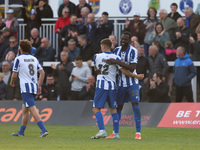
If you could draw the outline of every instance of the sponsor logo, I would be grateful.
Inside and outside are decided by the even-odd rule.
[[[4,123],[13,122],[18,122],[20,117],[22,116],[22,110],[17,111],[17,109],[15,108],[7,108],[9,109],[4,108],[0,108],[0,121]],[[45,122],[50,118],[53,112],[54,111],[50,108],[46,108],[42,109],[40,112],[38,108],[37,110],[40,114],[42,121]],[[34,122],[34,118],[32,118],[34,117],[30,118],[30,122]],[[20,120],[21,122],[21,119]]]
[[[150,0],[149,5],[149,7],[154,7],[157,11],[159,9],[160,5],[159,4],[159,0]]]
[[[180,3],[180,9],[184,14],[184,11],[186,7],[190,7],[193,8],[193,1],[191,0],[181,0]]]
[[[100,6],[100,0],[89,0],[89,4],[90,4],[93,10],[93,13],[97,14],[99,12]]]
[[[200,104],[194,103],[184,103],[180,104],[172,103],[170,105],[162,119],[158,125],[158,127],[170,127],[187,128],[200,128]]]
[[[121,0],[121,2],[119,4],[119,8],[122,14],[126,15],[127,14],[131,11],[132,7],[132,4],[130,0]]]

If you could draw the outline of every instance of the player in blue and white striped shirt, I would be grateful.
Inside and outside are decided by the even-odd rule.
[[[27,40],[21,40],[20,42],[19,49],[19,53],[22,54],[15,58],[13,68],[13,72],[10,84],[13,88],[15,86],[14,83],[18,75],[19,77],[20,85],[21,95],[23,99],[22,112],[23,116],[22,117],[22,124],[20,130],[16,133],[12,133],[13,136],[24,136],[24,132],[26,128],[26,126],[29,120],[29,112],[31,113],[38,125],[42,131],[40,137],[44,137],[49,134],[48,133],[48,132],[44,126],[43,122],[38,112],[37,112],[35,104],[34,99],[36,95],[41,93],[41,88],[44,78],[45,74],[43,69],[36,58],[33,56],[29,54],[31,47],[31,43]],[[37,79],[37,73],[40,72],[39,81]]]
[[[125,102],[129,102],[127,101],[131,100],[133,112],[134,112],[134,116],[136,127],[136,135],[135,139],[141,139],[141,115],[139,105],[139,84],[138,79],[134,78],[131,78],[121,73],[123,72],[119,71],[119,79],[118,77],[119,82],[118,87],[119,85],[117,92],[117,102],[118,108],[117,106],[117,111],[119,118],[120,121],[121,117],[121,113],[124,103]],[[118,47],[114,49],[113,53],[121,57],[122,61],[123,62],[116,61],[111,59],[106,62],[109,64],[117,64],[126,69],[134,73],[136,73],[136,65],[138,61],[138,51],[133,47],[129,44],[131,40],[131,34],[128,32],[126,31],[122,33],[121,40],[121,46]],[[113,135],[114,134],[109,135],[112,137]]]
[[[116,81],[116,75],[118,71],[118,68],[124,74],[133,78],[138,76],[126,70],[118,65],[108,65],[106,62],[107,59],[113,59],[117,61],[121,61],[120,57],[112,53],[110,50],[112,44],[110,40],[108,38],[101,41],[101,48],[103,53],[94,55],[94,69],[100,71],[100,74],[98,74],[97,79],[96,91],[95,94],[93,106],[93,112],[95,115],[99,129],[99,132],[94,136],[90,138],[94,138],[93,139],[107,136],[107,134],[105,131],[105,129],[103,121],[103,117],[100,111],[102,107],[103,109],[106,102],[108,102],[113,119],[113,128],[115,132],[115,133],[112,138],[119,138],[119,119],[116,108],[117,108],[116,99],[117,99],[116,86],[117,88]]]

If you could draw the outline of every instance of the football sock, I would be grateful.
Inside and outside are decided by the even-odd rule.
[[[133,107],[134,116],[136,127],[136,132],[140,132],[141,130],[141,115],[139,106],[133,106],[132,109]]]
[[[97,125],[98,123],[99,130],[105,130],[103,118],[102,113],[100,111],[95,114]]]
[[[19,132],[20,134],[24,134],[24,132],[26,128],[26,126],[21,125]]]
[[[42,120],[41,119],[38,123],[37,121],[37,124],[42,131],[43,132],[47,131],[44,125]]]
[[[115,133],[119,133],[119,118],[117,113],[113,113],[112,115],[113,121],[113,129]]]
[[[117,115],[118,113],[119,120],[121,120],[121,110],[117,110]]]

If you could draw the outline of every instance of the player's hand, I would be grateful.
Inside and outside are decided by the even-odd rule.
[[[107,58],[106,63],[110,65],[114,64],[118,64],[118,61],[114,59],[110,58],[112,59],[108,59]]]
[[[144,74],[138,74],[137,77],[138,80],[142,80],[144,78]]]
[[[95,74],[99,75],[100,73],[101,75],[101,70],[99,69],[100,70],[95,70]]]

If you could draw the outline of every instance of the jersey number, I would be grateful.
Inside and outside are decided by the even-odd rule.
[[[28,66],[29,70],[29,73],[32,77],[35,73],[33,64],[29,64]]]
[[[108,64],[102,65],[102,64],[99,64],[98,66],[100,70],[102,70],[102,73],[103,75],[108,75],[108,69],[109,69],[109,65]],[[103,70],[102,70],[103,69]]]

